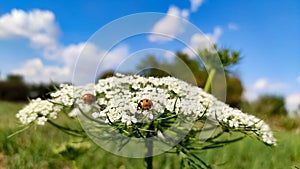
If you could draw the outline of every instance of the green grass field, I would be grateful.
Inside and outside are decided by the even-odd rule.
[[[4,102],[0,102],[0,169],[8,168],[11,169],[25,169],[62,168],[64,169],[73,168],[73,162],[56,154],[53,150],[65,142],[73,138],[49,125],[36,127],[32,127],[28,130],[9,139],[7,137],[19,128],[19,124],[15,116],[16,112],[25,104]],[[227,146],[223,148],[211,150],[198,155],[207,160],[211,164],[213,168],[226,168],[230,169],[241,168],[250,169],[254,168],[261,169],[281,169],[300,168],[300,134],[290,131],[276,131],[275,134],[278,140],[278,146],[274,148],[268,147],[256,140],[249,138]],[[76,163],[79,169],[100,169],[104,168],[115,169],[119,168],[122,169],[138,169],[143,168],[143,159],[130,159],[117,156],[105,151],[93,144],[90,149],[85,153],[83,153],[76,159]],[[165,154],[154,157],[154,168],[171,169],[175,168],[180,168],[179,161],[175,155],[168,154]]]

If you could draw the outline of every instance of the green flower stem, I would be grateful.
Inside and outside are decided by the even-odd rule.
[[[211,167],[203,161],[203,160],[193,153],[186,148],[185,145],[180,145],[179,143],[176,147],[179,152],[180,155],[182,159],[181,160],[181,166],[185,166],[183,164],[183,162],[184,164],[183,159],[189,159],[187,160],[191,162],[190,166],[191,165],[194,165],[192,166],[199,168],[204,168],[211,169]]]
[[[152,163],[153,161],[153,140],[151,138],[152,134],[151,133],[147,133],[147,137],[145,142],[147,150],[146,156],[148,156],[144,159],[145,161],[146,169],[152,169],[153,167]],[[153,121],[152,121],[149,127],[149,130],[154,130],[154,125]]]
[[[148,150],[147,155],[151,154],[151,156],[145,158],[145,161],[146,169],[151,169],[153,168],[152,163],[153,159],[152,155],[153,151],[153,141],[151,140],[146,142],[147,148]]]
[[[72,163],[73,169],[78,169],[77,165],[76,160],[72,160]]]
[[[205,92],[209,92],[211,86],[212,80],[216,72],[216,70],[215,69],[211,69],[211,72],[210,70],[209,75],[206,82],[204,89]]]
[[[50,120],[48,120],[48,123],[59,129],[64,132],[73,136],[82,137],[86,137],[86,136],[83,130],[79,130],[73,129],[59,125]]]
[[[31,124],[27,126],[11,134],[12,135],[7,136],[8,139],[26,130],[33,125]]]

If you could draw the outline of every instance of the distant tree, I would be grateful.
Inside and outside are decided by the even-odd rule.
[[[295,113],[295,115],[299,117],[300,115],[300,102],[297,107],[297,109]]]
[[[14,74],[10,74],[8,75],[7,76],[7,82],[24,83],[23,78],[23,76]]]
[[[197,59],[189,57],[187,54],[181,52],[177,52],[176,55],[179,59],[175,60],[178,62],[176,63],[175,64],[175,69],[177,68],[179,64],[180,63],[177,63],[182,61],[188,66],[189,70],[191,70],[193,74],[197,84],[199,87],[203,88],[205,85],[208,75],[207,71],[205,69],[204,65],[197,60]]]
[[[114,71],[113,70],[109,70],[107,71],[106,71],[99,75],[100,76],[96,79],[104,79],[110,77],[112,77],[114,75]]]
[[[9,76],[8,74],[6,81],[0,81],[0,100],[19,101],[23,101],[27,100],[28,92],[29,92],[28,87],[23,81],[23,77],[19,75],[10,74]]]
[[[29,89],[29,93],[28,96],[30,99],[34,99],[39,97],[40,98],[46,99],[50,98],[50,97],[49,93],[55,91],[58,87],[59,89],[59,85],[54,83],[50,83],[52,84],[34,84],[28,85]]]
[[[226,103],[230,105],[232,107],[236,107],[240,108],[242,100],[243,86],[241,80],[237,77],[232,75],[228,76],[227,74],[226,78],[227,84],[227,88]]]
[[[149,56],[143,60],[141,62],[137,67],[136,69],[139,70],[143,70],[139,73],[148,76],[162,77],[166,76],[170,76],[170,75],[181,79],[191,83],[196,83],[197,86],[203,87],[205,83],[205,79],[207,78],[207,73],[202,65],[200,65],[199,61],[196,60],[191,58],[186,54],[181,52],[176,52],[176,56],[178,56],[171,62],[160,62],[153,56]]]
[[[281,115],[286,116],[288,113],[285,107],[285,103],[284,98],[280,96],[270,95],[265,95],[261,96],[255,101],[251,103],[250,102],[251,110],[250,108],[250,113],[262,116],[279,116]]]
[[[162,69],[152,68],[147,68],[149,69],[145,69],[137,73],[140,75],[147,77],[163,77],[172,76],[167,72],[163,71]]]
[[[161,63],[154,57],[156,56],[150,55],[144,59],[136,68],[139,72],[136,72],[140,75],[146,76],[163,77],[170,76],[170,75],[167,71],[166,73],[166,69],[169,69],[167,65],[168,64]]]
[[[205,48],[205,49],[199,51],[198,53],[205,62],[210,64],[212,64],[207,66],[210,67],[217,67],[220,65],[213,65],[215,64],[219,64],[219,61],[218,61],[214,59],[219,58],[224,69],[227,73],[231,72],[231,70],[230,69],[235,65],[239,63],[241,59],[240,52],[238,51],[231,50],[227,48],[218,48],[216,44],[215,44],[209,49]],[[211,56],[216,56],[217,54],[217,57],[213,57]]]
[[[150,55],[144,59],[137,67],[137,70],[143,70],[145,68],[151,67],[156,68],[160,66],[162,64],[154,57],[156,56]]]
[[[18,75],[11,74],[7,76],[7,80],[5,81],[1,81],[0,84],[0,98],[1,100],[18,101],[23,101],[27,100],[29,91],[28,86],[24,83],[23,78],[22,76]]]

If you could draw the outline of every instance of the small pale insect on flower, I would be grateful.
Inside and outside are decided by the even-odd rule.
[[[93,94],[87,93],[88,94],[84,94],[81,98],[82,99],[84,103],[90,104],[94,102],[95,100],[95,96]]]

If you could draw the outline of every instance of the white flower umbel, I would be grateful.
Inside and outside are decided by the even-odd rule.
[[[55,104],[48,100],[42,100],[40,98],[33,100],[26,106],[17,113],[16,116],[20,121],[23,124],[29,124],[35,121],[40,125],[44,125],[48,118],[49,119],[55,119],[57,118],[57,114],[62,111],[63,106],[59,105],[60,104]]]
[[[76,87],[68,85],[61,85],[61,89],[51,94],[52,99],[46,100],[37,99],[32,101],[26,107],[19,111],[17,117],[23,124],[27,124],[35,122],[40,125],[44,125],[47,119],[55,119],[64,108],[70,108],[80,106],[69,113],[69,117],[78,115],[79,110],[90,111],[90,115],[93,119],[105,122],[108,124],[117,123],[122,123],[126,126],[129,126],[141,123],[146,123],[157,119],[165,113],[170,112],[177,116],[192,117],[193,119],[202,118],[207,118],[214,119],[221,125],[233,130],[239,130],[245,132],[252,132],[268,145],[276,145],[276,141],[272,134],[268,125],[261,120],[251,115],[246,114],[236,109],[230,107],[204,91],[200,88],[189,84],[181,80],[171,77],[154,78],[154,77],[131,76],[119,75],[117,76],[99,80],[97,84],[93,85],[80,86]],[[88,93],[95,94],[94,109],[84,108],[87,103],[81,100],[82,95]],[[152,103],[151,107],[139,107],[139,102],[143,99],[149,99]]]

